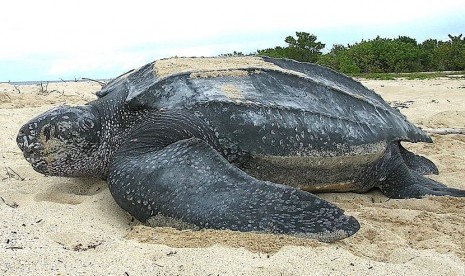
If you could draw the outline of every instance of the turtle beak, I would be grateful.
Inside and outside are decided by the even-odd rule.
[[[31,124],[27,124],[23,126],[22,126],[18,134],[16,139],[18,146],[24,154],[25,156],[33,153],[36,148],[37,148],[38,144],[37,142],[34,142],[35,138],[34,132],[31,127]]]
[[[33,167],[36,170],[43,173],[47,170],[43,167],[44,163],[40,156],[42,151],[43,151],[43,147],[37,138],[36,133],[36,129],[37,125],[33,125],[34,123],[30,124],[28,123],[21,127],[17,136],[16,141],[18,146],[21,150],[25,158]]]
[[[16,140],[18,146],[23,153],[26,159],[35,155],[37,158],[43,150],[43,146],[40,138],[41,134],[47,141],[50,137],[50,117],[52,117],[60,114],[61,110],[60,108],[56,108],[45,113],[41,115],[28,122],[21,127],[18,133]]]

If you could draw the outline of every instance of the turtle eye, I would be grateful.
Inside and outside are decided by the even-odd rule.
[[[94,128],[94,124],[95,125],[93,121],[87,118],[83,118],[85,119],[79,121],[79,125],[82,129],[87,130]]]

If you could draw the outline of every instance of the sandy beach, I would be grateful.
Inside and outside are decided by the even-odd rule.
[[[423,199],[393,200],[376,191],[363,194],[346,193],[342,194],[333,193],[321,194],[323,198],[334,203],[358,219],[361,225],[360,231],[352,237],[330,244],[295,237],[207,230],[195,231],[180,231],[168,228],[149,228],[134,220],[117,206],[113,200],[105,182],[97,179],[76,179],[49,177],[36,173],[23,157],[15,141],[18,128],[30,119],[54,106],[62,104],[79,105],[94,99],[100,85],[94,82],[57,82],[45,86],[0,84],[1,165],[0,170],[0,275],[120,275],[388,275],[465,275],[465,199],[446,197],[432,197]],[[465,78],[441,78],[430,80],[361,80],[363,84],[379,93],[387,101],[397,106],[413,122],[423,128],[465,128]],[[451,187],[465,189],[465,135],[433,135],[434,144],[403,144],[408,148],[427,156],[437,164],[441,175],[431,177]]]

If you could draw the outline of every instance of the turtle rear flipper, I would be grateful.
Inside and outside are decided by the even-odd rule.
[[[432,161],[425,157],[417,155],[416,154],[411,152],[406,149],[399,143],[400,154],[401,154],[404,161],[407,166],[412,170],[423,175],[427,175],[434,174],[436,175],[440,173],[437,167]]]
[[[384,194],[390,198],[421,198],[427,196],[444,196],[465,197],[465,190],[449,188],[443,184],[422,175],[414,169],[410,168],[409,164],[406,160],[405,156],[411,155],[412,158],[423,158],[405,150],[396,143],[392,143],[386,152],[384,157],[377,162],[370,170],[370,178],[379,183],[373,186],[379,187]],[[432,163],[429,159],[424,158],[421,162],[426,160]]]
[[[191,138],[178,141],[158,150],[140,146],[130,143],[115,157],[111,167],[108,181],[111,193],[120,206],[143,223],[152,217],[163,216],[202,228],[225,229],[240,231],[250,231],[297,235],[329,242],[347,237],[355,233],[361,227],[353,217],[344,215],[344,211],[310,193],[274,183],[257,180],[232,165],[213,148],[201,139]]]
[[[417,172],[410,169],[404,164],[401,164],[396,170],[391,172],[382,182],[379,186],[383,193],[390,198],[421,198],[427,196],[444,196],[465,197],[465,190],[450,188],[434,180],[423,176]]]

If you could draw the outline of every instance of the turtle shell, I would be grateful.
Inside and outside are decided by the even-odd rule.
[[[313,64],[266,57],[220,57],[216,58],[176,58],[159,60],[127,73],[111,82],[100,94],[100,97],[114,90],[124,91],[126,95],[125,105],[131,110],[148,109],[177,109],[190,110],[197,116],[202,118],[214,131],[223,146],[233,151],[244,151],[257,155],[288,156],[292,155],[315,156],[330,156],[353,155],[384,151],[387,144],[396,141],[431,142],[430,137],[411,123],[397,110],[388,105],[379,95],[351,78],[325,67]]]

